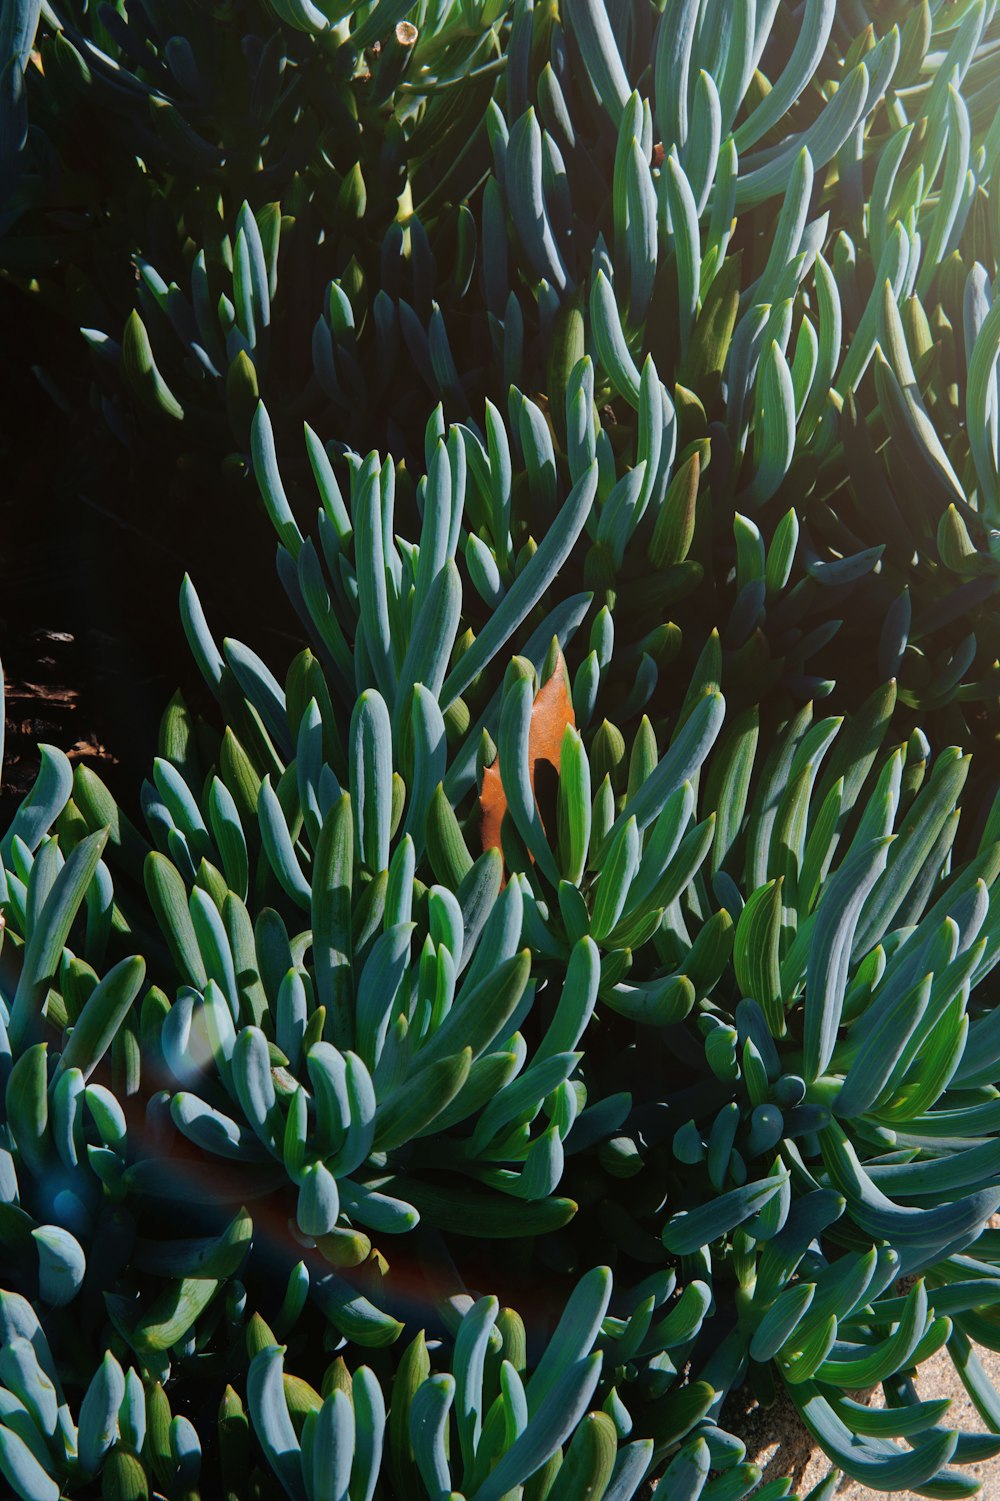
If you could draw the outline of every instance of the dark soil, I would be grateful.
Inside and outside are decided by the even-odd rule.
[[[81,696],[69,683],[82,680],[79,644],[71,634],[38,627],[14,629],[7,620],[0,620],[5,653],[6,701],[6,739],[0,807],[4,824],[30,788],[38,765],[38,744],[51,743],[66,751],[71,760],[86,760],[105,779],[118,763],[114,753],[103,744],[96,724],[90,695]]]
[[[141,781],[156,750],[159,717],[178,686],[195,709],[207,710],[210,704],[184,639],[176,599],[185,568],[191,571],[217,640],[232,633],[268,657],[280,678],[298,646],[293,617],[274,577],[273,542],[250,479],[227,484],[220,477],[219,454],[194,467],[148,435],[132,451],[117,443],[92,407],[92,373],[86,348],[62,319],[0,282],[0,325],[7,335],[0,370],[0,468],[5,482],[0,494],[0,656],[6,681],[6,743],[0,790],[0,827],[4,827],[38,770],[38,742],[50,743],[95,767],[122,805],[135,817]]]
[[[164,663],[157,661],[143,669],[136,660],[138,641],[125,591],[109,585],[108,566],[117,551],[113,528],[88,497],[102,473],[82,446],[83,426],[48,370],[60,371],[59,351],[67,341],[65,329],[8,287],[0,290],[0,323],[9,334],[0,379],[4,417],[0,433],[0,456],[5,482],[0,498],[0,652],[6,684],[6,742],[0,798],[0,823],[4,824],[32,782],[38,763],[37,742],[54,743],[74,759],[85,758],[112,784],[123,756],[142,740],[149,744],[155,704],[166,701]],[[68,350],[66,367],[73,372],[75,350]]]

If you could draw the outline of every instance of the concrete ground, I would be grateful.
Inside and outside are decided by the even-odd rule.
[[[791,1403],[783,1396],[769,1409],[754,1407],[742,1416],[727,1410],[724,1425],[745,1440],[748,1458],[763,1467],[765,1482],[788,1476],[793,1480],[793,1491],[803,1498],[829,1474],[830,1465],[800,1421]],[[917,1386],[924,1399],[947,1395],[954,1401],[946,1421],[960,1429],[982,1431],[982,1422],[968,1398],[946,1350],[941,1352],[922,1367]],[[981,1481],[980,1501],[1000,1501],[1000,1456],[981,1464],[967,1467],[963,1471]],[[886,1494],[844,1479],[836,1493],[836,1501],[885,1501]],[[981,1360],[994,1383],[1000,1387],[1000,1354],[980,1349]],[[917,1501],[913,1492],[893,1492],[894,1501]]]

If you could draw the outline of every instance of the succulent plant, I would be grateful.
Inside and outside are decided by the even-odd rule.
[[[212,630],[195,588],[220,562],[192,556],[179,610],[203,684],[167,706],[154,763],[129,816],[95,774],[46,746],[37,782],[0,844],[3,914],[0,1472],[23,1501],[94,1492],[116,1497],[593,1501],[781,1496],[726,1428],[725,1400],[745,1383],[763,1403],[782,1385],[834,1467],[877,1491],[974,1495],[966,1466],[1000,1453],[1000,1405],[974,1347],[999,1348],[1000,1042],[988,980],[1000,954],[1000,800],[990,754],[996,731],[997,420],[995,2],[900,7],[693,0],[495,4],[155,6],[10,6],[3,16],[4,270],[86,328],[98,411],[136,452],[172,442],[244,478],[277,538],[277,573],[309,644],[279,664]],[[982,1433],[949,1428],[946,1402],[920,1398],[912,1373],[945,1346],[984,1424]],[[101,214],[68,168],[91,151]],[[38,243],[53,201],[59,234]]]
[[[476,15],[484,31],[470,37],[465,13],[420,17],[410,65],[394,94],[370,88],[383,56],[336,29],[337,74],[319,12],[272,38],[296,84],[273,107],[297,129],[309,70],[345,76],[357,150],[378,153],[381,176],[359,159],[355,218],[331,211],[323,151],[285,184],[278,169],[234,171],[229,152],[207,220],[203,165],[177,171],[158,189],[180,221],[171,247],[162,211],[140,237],[138,304],[130,315],[128,282],[112,292],[118,316],[73,292],[94,351],[103,412],[121,437],[133,427],[111,375],[117,365],[139,406],[163,413],[173,443],[205,445],[237,475],[258,394],[281,427],[300,417],[417,464],[431,397],[462,420],[484,395],[505,409],[512,381],[521,393],[547,391],[558,417],[571,365],[586,348],[595,362],[595,396],[616,423],[607,438],[619,460],[648,464],[637,505],[621,495],[591,565],[591,581],[608,584],[639,555],[622,553],[629,528],[659,495],[669,468],[649,451],[662,424],[654,403],[661,380],[674,415],[663,435],[687,456],[697,440],[702,483],[675,534],[664,523],[654,560],[682,551],[724,591],[735,553],[729,530],[737,514],[768,534],[791,503],[802,533],[804,576],[790,643],[880,637],[876,678],[896,676],[912,717],[940,716],[944,738],[991,737],[994,658],[992,524],[965,496],[990,486],[988,401],[993,329],[984,330],[975,388],[962,374],[988,310],[995,262],[988,222],[995,133],[987,86],[992,8],[916,8],[900,30],[882,11],[847,47],[836,6],[803,7],[799,40],[785,58],[784,9],[742,8],[719,28],[693,7],[674,37],[673,14],[637,5],[627,26],[609,27],[601,5],[560,17],[545,7]],[[476,124],[460,156],[468,199],[419,143],[449,141],[436,117],[459,92]],[[96,39],[126,70],[157,51],[148,23],[118,19]],[[730,632],[771,641],[752,580]],[[474,45],[501,50],[472,88],[456,90]],[[512,424],[545,444],[546,403],[532,402]],[[84,43],[70,21],[42,35],[41,51]],[[193,25],[185,50],[178,35],[162,43],[171,59],[212,47]],[[395,153],[398,199],[367,186],[386,179],[386,150]],[[117,170],[135,176],[134,151],[108,146]],[[295,305],[282,308],[286,239]],[[448,181],[448,194],[422,192],[422,176]],[[250,30],[243,52],[256,56],[265,44]],[[775,52],[771,91],[758,66]],[[810,691],[837,677],[832,659]],[[790,644],[779,614],[775,652]],[[231,97],[219,81],[205,98]],[[690,541],[691,511],[705,512]]]

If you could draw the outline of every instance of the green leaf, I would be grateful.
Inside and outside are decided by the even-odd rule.
[[[712,194],[711,212],[705,249],[702,261],[703,290],[710,292],[714,278],[723,265],[734,228],[738,182],[738,153],[733,139],[730,135],[723,143],[720,149],[715,188]]]
[[[24,1501],[59,1501],[61,1486],[48,1474],[26,1442],[7,1426],[0,1425],[0,1470],[13,1489],[13,1493]]]
[[[741,151],[761,140],[787,113],[813,78],[823,57],[836,14],[836,0],[809,0],[801,17],[800,30],[790,57],[777,81],[735,133],[736,144]]]
[[[954,1453],[958,1438],[956,1431],[939,1431],[928,1441],[909,1450],[887,1443],[876,1446],[861,1439],[844,1424],[828,1401],[810,1384],[790,1387],[790,1393],[805,1424],[833,1461],[859,1483],[887,1492],[918,1490],[933,1479]]]
[[[782,914],[781,880],[777,879],[760,888],[751,895],[740,914],[736,929],[734,948],[734,965],[738,984],[742,994],[756,1000],[763,1009],[772,1037],[784,1037],[786,1031],[780,972],[780,949]]]
[[[312,1284],[313,1295],[322,1312],[345,1338],[366,1348],[383,1348],[395,1342],[403,1331],[403,1325],[389,1314],[376,1307],[370,1300],[359,1293],[347,1282],[331,1273],[317,1278]],[[344,1190],[349,1186],[341,1182],[342,1198],[346,1208],[353,1217],[359,1218],[357,1203],[350,1203]],[[408,1230],[414,1228],[415,1218],[410,1210],[407,1221],[398,1228]]]
[[[375,939],[358,981],[355,1011],[355,1031],[357,1051],[369,1070],[375,1069],[384,1048],[388,1029],[395,1023],[397,1012],[397,999],[409,966],[411,940],[415,924],[405,922],[387,929]],[[404,1001],[399,1009],[406,1010]]]
[[[692,778],[707,756],[720,731],[725,713],[725,702],[720,692],[709,692],[700,698],[655,769],[638,790],[627,802],[624,810],[612,826],[608,838],[614,837],[628,818],[634,817],[639,831],[643,832],[661,812],[671,795]]]
[[[660,1459],[691,1431],[706,1415],[716,1399],[717,1393],[707,1381],[690,1382],[677,1390],[669,1392],[652,1403],[643,1423],[652,1433],[655,1445],[654,1458]]]
[[[577,1212],[577,1203],[571,1199],[554,1196],[534,1202],[520,1200],[514,1206],[510,1195],[497,1192],[471,1190],[466,1186],[456,1187],[439,1182],[432,1184],[414,1179],[388,1179],[386,1186],[397,1189],[414,1205],[424,1223],[450,1233],[489,1239],[512,1239],[550,1233],[564,1227]]]
[[[420,1048],[416,1059],[422,1073],[429,1065],[465,1048],[471,1048],[473,1058],[478,1058],[498,1037],[513,1014],[527,986],[531,965],[530,951],[526,949],[490,970],[472,989],[464,988],[449,1012],[432,1036]]]
[[[355,823],[355,855],[374,875],[388,868],[392,818],[392,738],[389,714],[384,700],[376,690],[365,690],[358,699],[351,718],[350,737],[350,794]]]
[[[600,994],[603,1002],[616,1012],[644,1025],[671,1026],[682,1020],[693,1008],[696,998],[695,988],[686,975],[667,977],[661,980],[645,981],[633,984],[621,983],[602,987]]]
[[[775,495],[790,467],[795,447],[796,421],[796,402],[791,372],[777,341],[772,340],[758,370],[754,449],[755,470],[751,491],[754,504],[761,505]]]
[[[70,1068],[80,1070],[83,1080],[88,1079],[103,1058],[133,1005],[145,978],[146,967],[143,958],[133,956],[114,966],[92,992],[77,1019],[59,1057],[55,1078]]]
[[[750,1347],[751,1358],[762,1362],[772,1359],[793,1334],[810,1307],[816,1290],[814,1282],[798,1282],[783,1290],[768,1310],[754,1332]]]
[[[640,838],[635,816],[628,817],[615,836],[609,839],[603,851],[601,866],[591,913],[591,933],[598,942],[605,939],[615,926],[625,906],[631,885],[639,868],[640,850]]]
[[[844,1389],[862,1388],[879,1383],[898,1370],[907,1369],[930,1323],[927,1293],[923,1280],[919,1280],[906,1296],[900,1316],[891,1335],[866,1354],[844,1358],[834,1353],[816,1370],[816,1380]]]
[[[921,399],[906,344],[905,335],[892,285],[885,281],[880,307],[881,320],[880,335],[886,349],[876,348],[876,388],[889,432],[908,466],[920,480],[926,481],[934,495],[945,504],[954,501],[965,504],[964,491]]]
[[[706,288],[704,284],[708,259],[701,260],[701,306],[680,372],[683,384],[707,400],[724,369],[729,352],[739,310],[742,255],[736,254],[725,259]]]
[[[595,1354],[573,1364],[539,1406],[526,1427],[503,1456],[486,1481],[473,1492],[470,1501],[497,1501],[536,1472],[567,1439],[583,1417],[592,1398],[600,1375],[601,1355]]]
[[[330,1233],[337,1226],[340,1204],[337,1180],[322,1161],[307,1163],[299,1177],[296,1211],[296,1222],[302,1234],[311,1238],[319,1238]]]
[[[649,1342],[655,1340],[665,1351],[685,1346],[696,1337],[712,1308],[713,1300],[712,1291],[708,1284],[697,1279],[688,1283],[668,1314],[650,1331]]]
[[[446,679],[440,695],[440,702],[444,710],[450,706],[508,641],[551,584],[570,555],[591,510],[597,489],[597,466],[595,461],[581,476],[540,544],[474,642],[462,655]],[[554,633],[550,629],[547,639]]]
[[[662,181],[665,186],[665,199],[671,226],[678,281],[679,340],[682,362],[686,356],[697,316],[701,278],[701,256],[697,206],[686,173],[672,152],[666,159]]]
[[[261,783],[258,796],[258,824],[264,849],[271,867],[284,891],[301,910],[309,911],[311,902],[310,883],[303,872],[295,850],[293,838],[277,795],[271,786],[269,775],[265,775]]]
[[[689,1255],[703,1246],[711,1245],[762,1209],[788,1182],[788,1173],[783,1173],[729,1191],[717,1196],[715,1200],[694,1210],[675,1213],[667,1222],[661,1237],[666,1248],[675,1255]]]
[[[862,1166],[852,1146],[835,1124],[822,1129],[820,1139],[824,1159],[831,1181],[848,1199],[852,1219],[867,1233],[878,1239],[887,1241],[900,1252],[900,1273],[928,1258],[936,1259],[946,1247],[951,1248],[974,1237],[1000,1202],[1000,1189],[985,1188],[964,1197],[929,1208],[898,1204],[880,1190]]]
[[[543,172],[543,138],[533,108],[529,108],[512,127],[506,157],[505,185],[511,213],[525,256],[538,279],[548,281],[560,292],[567,288],[568,276],[547,209]],[[590,0],[577,0],[584,7],[590,9]]]
[[[854,941],[857,953],[865,952],[882,939],[915,885],[935,875],[942,862],[935,860],[935,853],[943,831],[947,831],[968,776],[971,759],[954,746],[939,753],[929,779],[907,812],[905,828],[888,852],[885,872],[874,887],[864,909]]]
[[[483,1411],[483,1379],[487,1353],[495,1336],[494,1332],[499,1306],[496,1297],[485,1297],[479,1299],[462,1317],[455,1340],[453,1364],[457,1390],[456,1413],[463,1465],[467,1474],[471,1471],[482,1431]]]
[[[9,864],[15,839],[22,840],[30,852],[35,852],[64,809],[74,789],[74,774],[72,765],[63,753],[54,746],[39,745],[40,765],[31,789],[18,808],[0,844],[0,857]]]
[[[187,889],[176,867],[163,855],[155,851],[150,853],[145,862],[144,877],[146,892],[173,959],[182,976],[197,989],[204,989],[208,978],[206,973],[189,908]]]
[[[612,1419],[606,1412],[591,1412],[586,1415],[576,1429],[546,1501],[598,1501],[605,1496],[614,1469],[618,1446],[616,1428]]]
[[[972,451],[984,509],[994,526],[1000,510],[1000,482],[990,437],[990,406],[995,388],[995,372],[1000,349],[1000,299],[993,303],[978,332],[969,362],[967,392],[967,418],[970,447]]]
[[[575,943],[570,954],[560,997],[550,1024],[533,1055],[533,1066],[537,1067],[544,1059],[573,1051],[578,1045],[594,1009],[600,976],[600,955],[596,945],[590,937],[584,936]]]
[[[25,1169],[37,1177],[43,1177],[45,1169],[49,1112],[47,1093],[46,1043],[38,1043],[23,1050],[10,1069],[5,1087],[5,1112],[11,1135]]]
[[[134,1326],[133,1335],[137,1350],[152,1352],[165,1351],[189,1334],[198,1319],[207,1308],[221,1285],[216,1278],[184,1278],[166,1289]]]
[[[184,410],[163,378],[156,364],[147,332],[139,313],[133,309],[126,322],[122,342],[122,368],[126,379],[141,402],[156,415],[165,416],[175,421],[184,420]]]
[[[681,465],[671,481],[658,514],[648,552],[650,562],[656,569],[669,567],[686,559],[694,537],[696,521],[696,511],[701,472],[700,455],[698,449]]]
[[[703,1490],[711,1468],[711,1454],[707,1443],[701,1437],[697,1437],[682,1448],[671,1461],[663,1475],[662,1484],[668,1495],[680,1501],[697,1501]]]
[[[851,1045],[860,1044],[835,1103],[836,1114],[843,1119],[868,1112],[885,1093],[894,1081],[898,1082],[906,1070],[905,1062],[900,1066],[910,1050],[911,1039],[923,1020],[930,1000],[933,976],[928,974],[910,989],[904,989],[890,1002],[889,996],[884,997],[880,1006],[881,991],[863,1019],[864,1031],[851,1034]]]
[[[72,1301],[81,1287],[86,1269],[86,1258],[76,1238],[61,1226],[40,1226],[31,1233],[38,1249],[40,1295],[45,1302],[54,1307],[62,1307]]]
[[[736,205],[738,210],[753,209],[771,198],[782,194],[790,176],[794,161],[803,147],[807,149],[818,173],[835,157],[865,114],[869,95],[869,76],[864,63],[859,63],[840,84],[835,94],[805,131],[794,137],[790,145],[769,156],[766,163],[753,168],[744,158],[744,169],[737,182]],[[821,0],[826,6],[833,6],[835,0]]]
[[[631,92],[605,6],[598,0],[569,0],[567,8],[567,24],[571,26],[582,56],[585,69],[598,99],[611,118],[613,125],[617,128]]]
[[[534,1060],[527,1071],[501,1088],[489,1102],[476,1124],[472,1139],[473,1151],[480,1152],[510,1123],[529,1124],[536,1116],[546,1098],[569,1077],[581,1057],[579,1053],[567,1052],[551,1054],[539,1061]]]
[[[969,167],[971,136],[969,111],[959,91],[949,82],[947,96],[947,120],[945,162],[934,213],[924,245],[922,261],[916,284],[916,293],[922,299],[926,298],[945,255],[966,189],[966,178]]]
[[[135,1264],[142,1272],[157,1276],[174,1278],[195,1277],[224,1279],[236,1275],[253,1242],[253,1220],[245,1208],[237,1213],[220,1235],[173,1240],[137,1241],[135,1251]]]
[[[283,1352],[278,1346],[270,1346],[256,1355],[251,1363],[247,1378],[247,1404],[256,1434],[270,1465],[293,1501],[306,1501],[306,1492],[303,1484],[299,1442],[288,1409],[283,1379]]]
[[[815,1079],[824,1072],[833,1054],[841,1018],[852,947],[865,902],[885,867],[890,841],[886,838],[876,838],[864,844],[850,855],[826,886],[818,904],[810,943],[806,979],[804,1038],[804,1067],[807,1079]]]
[[[813,164],[807,148],[803,147],[793,163],[782,208],[776,224],[765,269],[754,294],[755,300],[767,303],[777,300],[782,284],[782,277],[799,252],[812,197],[814,178]]]
[[[592,798],[590,766],[580,733],[572,726],[567,726],[563,734],[560,756],[557,819],[560,865],[564,879],[578,887],[583,878],[590,843],[592,816]]]
[[[409,1411],[409,1425],[411,1442],[418,1470],[428,1495],[446,1495],[450,1493],[451,1479],[448,1461],[447,1446],[449,1431],[449,1416],[455,1394],[455,1379],[448,1373],[430,1377],[422,1382],[414,1394]]]
[[[75,919],[96,871],[108,839],[108,831],[103,829],[86,837],[73,849],[54,881],[25,946],[16,990],[10,1008],[8,1031],[12,1050],[16,1055],[38,1023],[44,993],[42,988],[55,974]]]
[[[391,710],[395,702],[396,678],[393,664],[392,639],[384,549],[384,536],[380,474],[377,462],[373,456],[367,460],[353,486],[352,505],[354,524],[354,544],[360,624],[368,656],[380,694]]]
[[[723,868],[743,829],[751,779],[759,738],[759,711],[755,705],[736,717],[728,728],[710,765],[705,788],[706,803],[715,810],[716,818],[711,864],[712,875]]]
[[[665,13],[658,27],[653,61],[656,122],[661,142],[668,153],[673,148],[683,150],[688,140],[688,107],[691,61],[699,15],[699,0],[681,0],[671,10],[669,17]]]
[[[278,467],[272,425],[266,409],[261,401],[257,406],[251,426],[251,453],[256,480],[271,521],[283,545],[287,548],[293,559],[297,559],[304,540],[290,507],[282,484]]]
[[[458,1094],[468,1078],[472,1061],[472,1050],[467,1046],[461,1053],[441,1059],[411,1079],[379,1106],[375,1115],[373,1148],[378,1151],[389,1151],[426,1132],[427,1128]]]
[[[599,269],[592,285],[590,304],[591,328],[597,355],[616,393],[635,409],[639,408],[641,380],[640,373],[628,347],[614,290],[604,271]]]
[[[657,264],[656,193],[648,163],[636,140],[632,138],[629,143],[625,169],[628,219],[627,240],[629,267],[629,309],[631,322],[639,326],[645,319],[652,296]]]

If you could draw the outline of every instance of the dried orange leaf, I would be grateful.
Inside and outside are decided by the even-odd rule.
[[[560,653],[553,673],[537,693],[533,703],[529,735],[529,777],[534,790],[536,766],[540,762],[546,762],[559,772],[563,734],[567,725],[576,727],[565,661]],[[501,850],[501,827],[507,808],[507,802],[500,775],[499,763],[497,759],[484,771],[480,802],[481,818],[480,825],[483,851],[493,848]]]

